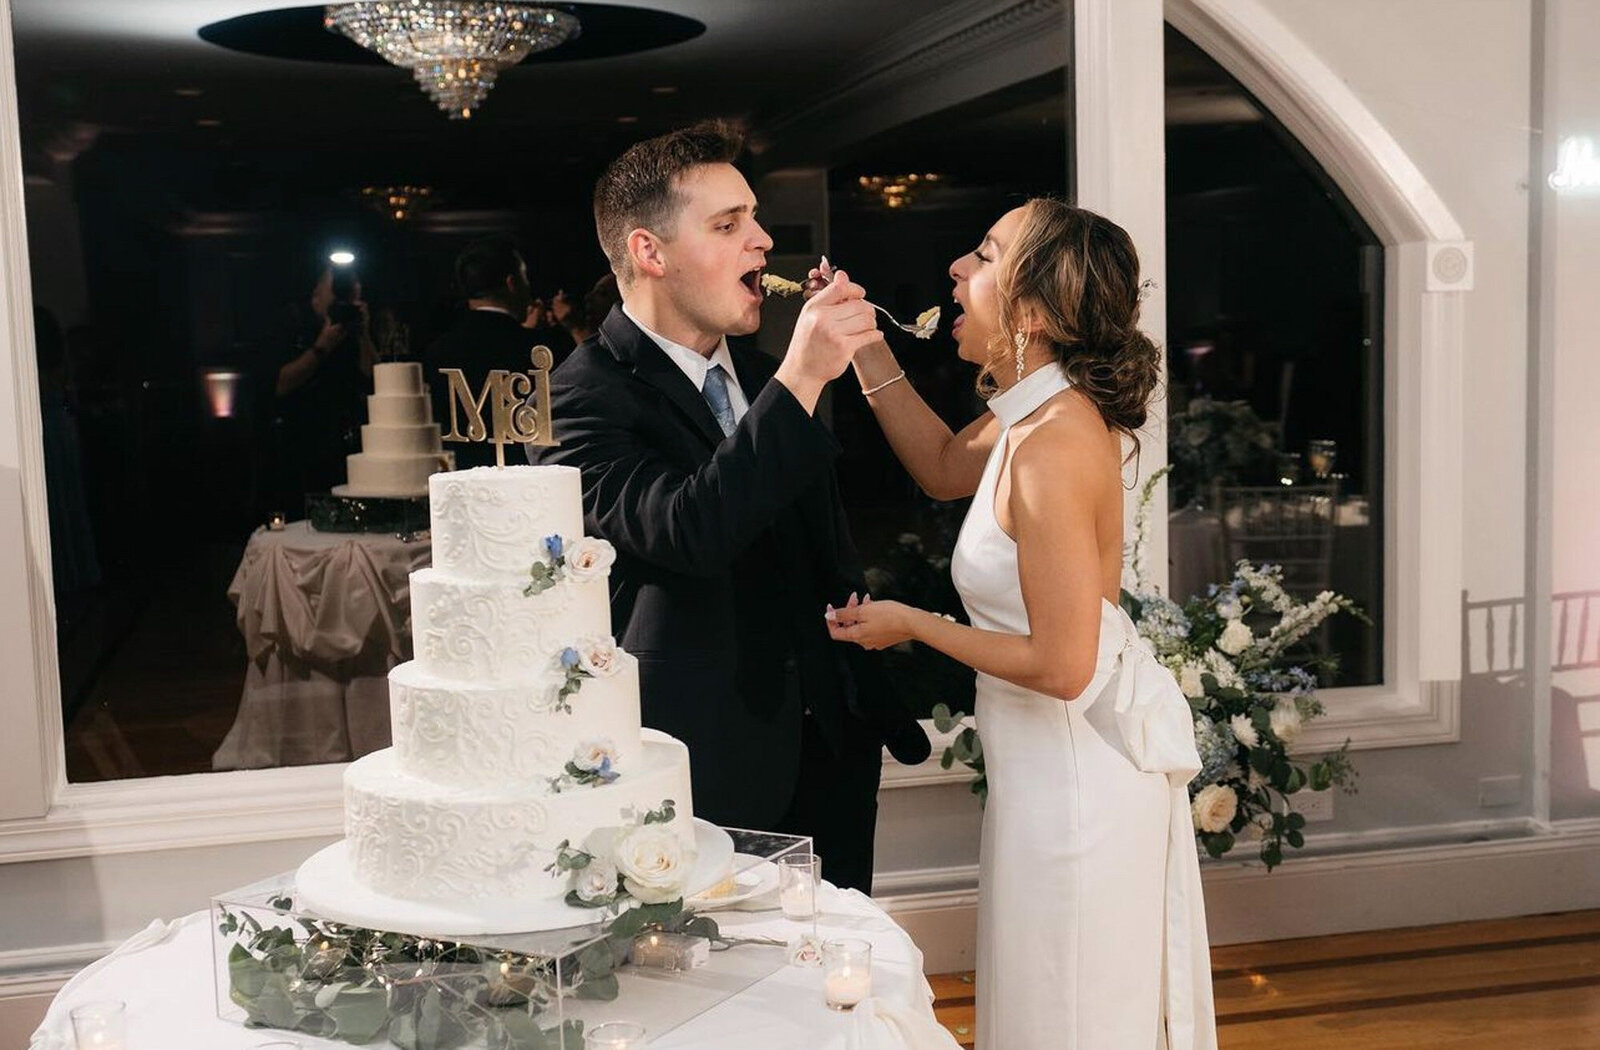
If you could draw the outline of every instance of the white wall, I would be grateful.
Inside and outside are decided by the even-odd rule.
[[[1553,384],[1552,589],[1556,592],[1600,589],[1600,421],[1595,410],[1600,397],[1600,297],[1600,189],[1580,194],[1552,193],[1547,198],[1554,211],[1548,275],[1553,327]],[[1600,14],[1589,0],[1550,0],[1552,30],[1548,46],[1544,134],[1553,145],[1570,136],[1583,136],[1600,147]],[[1555,674],[1551,710],[1551,812],[1557,819],[1600,815],[1600,670]]]

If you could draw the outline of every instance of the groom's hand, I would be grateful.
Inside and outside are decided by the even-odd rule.
[[[851,281],[843,271],[835,271],[829,284],[806,302],[800,313],[787,353],[775,376],[796,398],[809,414],[813,412],[822,390],[828,382],[842,374],[857,352],[880,339],[872,308],[865,303],[863,288]]]

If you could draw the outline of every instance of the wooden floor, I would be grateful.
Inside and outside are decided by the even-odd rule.
[[[1220,947],[1211,950],[1220,1050],[1539,1050],[1593,1050],[1600,1047],[1600,910]],[[966,1047],[973,1044],[974,985],[971,973],[932,977],[939,1018]]]

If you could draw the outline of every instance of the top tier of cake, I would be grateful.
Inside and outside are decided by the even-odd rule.
[[[530,564],[545,556],[544,541],[551,536],[561,537],[568,547],[583,537],[581,475],[577,468],[558,466],[515,466],[511,467],[483,467],[432,475],[429,486],[434,568],[442,574],[458,580],[490,582],[527,581]]]

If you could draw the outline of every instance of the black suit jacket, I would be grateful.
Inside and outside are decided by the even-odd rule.
[[[438,373],[441,368],[458,368],[462,370],[474,394],[480,391],[488,372],[498,369],[527,373],[531,368],[530,350],[540,342],[538,332],[524,328],[515,317],[497,311],[472,309],[465,312],[454,324],[427,347],[422,358],[425,377],[430,390],[435,421],[449,433],[449,393],[447,381]],[[446,448],[455,452],[458,468],[492,465],[497,461],[492,443],[448,442]]]
[[[824,607],[865,588],[840,503],[832,462],[840,449],[825,426],[808,414],[774,375],[777,363],[756,349],[730,348],[738,380],[751,405],[734,434],[725,439],[700,390],[618,307],[552,377],[552,397],[556,447],[534,450],[538,463],[576,465],[583,475],[586,532],[609,540],[619,552],[611,577],[613,621],[621,645],[640,661],[644,722],[684,740],[692,754],[696,809],[717,823],[767,828],[782,816],[793,795],[800,757],[802,710],[810,709],[844,776],[870,776],[874,786],[886,741],[901,760],[920,761],[928,752],[927,736],[891,687],[876,655],[830,641],[823,619]]]

